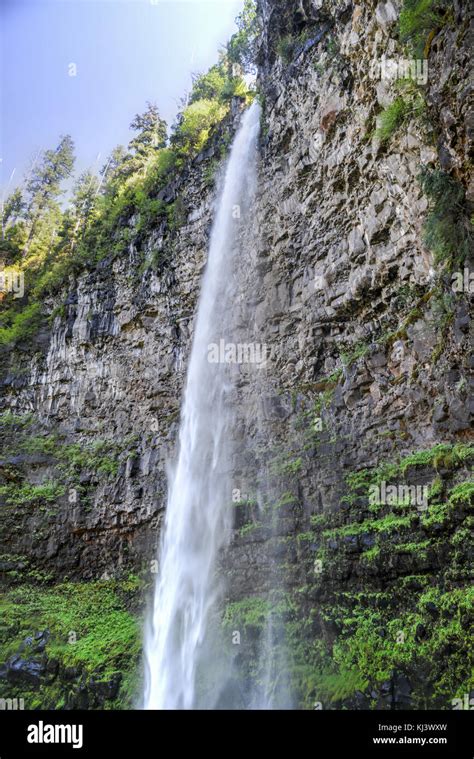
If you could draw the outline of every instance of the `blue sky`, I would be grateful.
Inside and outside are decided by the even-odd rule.
[[[135,114],[145,110],[147,100],[156,102],[164,118],[171,124],[178,109],[180,100],[191,87],[191,73],[206,71],[217,59],[218,51],[235,30],[235,18],[243,6],[243,0],[0,0],[0,35],[1,129],[0,133],[1,183],[4,188],[15,170],[11,186],[17,184],[39,149],[55,147],[60,134],[70,133],[76,144],[76,171],[104,164],[111,149],[118,144],[126,144],[131,136],[128,127]]]

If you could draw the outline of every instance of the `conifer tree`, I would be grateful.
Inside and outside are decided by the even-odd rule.
[[[74,144],[70,135],[62,136],[59,144],[55,150],[46,150],[37,168],[33,170],[26,184],[27,201],[26,216],[29,226],[29,230],[24,253],[27,253],[41,218],[54,209],[62,193],[61,183],[72,175],[74,163]]]

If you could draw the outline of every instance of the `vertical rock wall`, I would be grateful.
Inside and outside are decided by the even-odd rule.
[[[236,366],[237,452],[229,507],[235,509],[235,536],[221,567],[228,581],[223,630],[241,633],[241,644],[232,648],[240,691],[249,700],[270,610],[281,632],[274,647],[289,670],[296,706],[311,708],[447,708],[470,688],[467,643],[472,628],[468,591],[472,561],[469,468],[472,458],[470,388],[470,290],[452,288],[452,271],[472,272],[472,260],[445,270],[422,239],[431,204],[418,179],[421,165],[450,175],[466,196],[456,222],[464,228],[472,199],[471,125],[469,112],[467,3],[455,2],[446,23],[432,34],[423,114],[410,113],[385,143],[376,137],[377,116],[399,96],[395,85],[376,74],[382,57],[407,57],[396,36],[400,3],[258,0],[262,31],[259,46],[259,86],[263,106],[258,202],[242,268],[248,277],[238,304],[240,323],[238,340],[266,345],[271,353],[265,367]],[[182,387],[213,210],[214,191],[207,178],[222,138],[176,179],[165,200],[181,199],[182,221],[177,229],[159,226],[140,249],[107,260],[72,283],[63,310],[37,339],[36,352],[18,350],[2,374],[2,406],[17,415],[33,414],[28,424],[9,420],[0,467],[3,484],[19,478],[32,485],[59,481],[60,491],[39,510],[34,504],[6,505],[2,565],[5,579],[14,585],[27,572],[48,573],[48,582],[118,580],[131,571],[141,573],[149,587],[166,492],[166,464],[176,440]],[[105,686],[86,679],[70,687],[41,691],[42,704],[95,707],[117,698],[117,679],[101,670]],[[10,684],[20,680],[23,665],[11,661],[1,672]],[[6,633],[8,654],[18,629]],[[31,676],[36,690],[48,675]],[[89,449],[99,441],[105,446],[93,455]],[[387,500],[387,487],[396,487],[396,496]],[[139,617],[137,602],[126,601]],[[68,680],[63,668],[56,683]]]

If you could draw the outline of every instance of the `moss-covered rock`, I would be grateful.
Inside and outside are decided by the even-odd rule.
[[[25,708],[132,708],[140,675],[141,629],[141,600],[142,584],[135,576],[122,580],[88,582],[67,582],[56,585],[23,584],[6,593],[2,606],[2,622],[0,648],[2,692],[7,697],[24,699]]]

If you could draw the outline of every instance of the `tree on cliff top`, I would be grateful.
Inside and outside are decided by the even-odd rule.
[[[155,104],[148,102],[145,112],[136,115],[130,125],[130,129],[134,130],[137,134],[130,140],[126,149],[121,145],[114,148],[106,165],[101,172],[105,181],[105,195],[116,194],[118,187],[135,174],[145,172],[160,150],[166,148],[167,136],[167,124],[160,116],[158,108]]]
[[[55,150],[46,150],[36,168],[34,166],[26,185],[27,200],[26,209],[26,217],[29,227],[24,253],[27,254],[41,218],[49,211],[53,211],[62,192],[61,183],[72,175],[74,163],[74,143],[69,134],[61,137],[60,142]]]
[[[166,147],[167,137],[167,124],[160,116],[158,109],[156,105],[148,102],[146,111],[142,114],[137,114],[131,123],[129,127],[138,133],[129,143],[128,147],[131,157],[126,160],[133,174],[142,169],[156,153],[156,151]]]
[[[227,45],[227,53],[230,61],[241,66],[245,73],[255,73],[255,64],[257,49],[257,43],[260,31],[255,0],[245,0],[244,8],[236,19],[238,30],[232,37]]]

